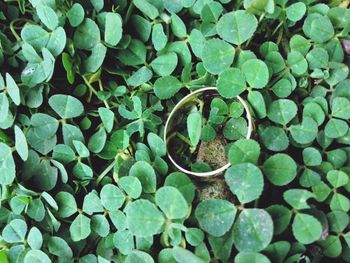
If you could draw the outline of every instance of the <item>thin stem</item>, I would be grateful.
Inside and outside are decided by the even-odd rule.
[[[178,132],[176,132],[176,136],[180,139],[186,143],[190,146],[192,147],[192,145],[189,139],[185,137],[185,136]]]
[[[90,96],[89,94],[88,103],[91,99],[91,97],[92,93],[96,95],[96,97],[98,93],[97,92],[95,89],[86,78],[85,76],[82,76],[83,79],[85,84],[87,85],[90,91]],[[109,106],[106,100],[103,100],[104,103],[107,108],[109,108]],[[103,92],[102,82],[100,88]],[[101,81],[100,78],[98,81],[100,86],[100,81]]]
[[[115,158],[114,160],[110,165],[106,167],[104,171],[99,175],[96,181],[97,185],[101,182],[104,177],[114,168],[114,166],[117,162],[117,161]]]
[[[129,6],[124,20],[124,24],[127,24],[128,20],[129,20],[134,8],[134,4],[132,0]]]
[[[104,91],[101,79],[98,80],[100,91]],[[105,100],[103,100],[104,103],[107,109],[108,108],[109,110],[110,107],[107,101]]]

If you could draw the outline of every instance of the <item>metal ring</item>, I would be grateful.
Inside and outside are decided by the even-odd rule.
[[[164,141],[166,144],[166,148],[168,144],[167,139],[168,127],[171,120],[176,111],[184,105],[187,100],[196,95],[198,95],[198,93],[202,93],[206,91],[217,91],[217,87],[205,87],[207,88],[202,88],[195,91],[189,94],[183,98],[178,102],[170,113],[166,122],[164,130]],[[167,155],[170,160],[175,167],[182,172],[191,175],[203,178],[213,176],[222,172],[229,168],[232,165],[229,163],[213,171],[200,173],[201,172],[193,172],[185,169],[175,162],[175,161],[167,150]],[[248,129],[246,139],[249,139],[251,136],[253,128],[252,117],[250,113],[249,108],[247,104],[240,96],[236,96],[236,97],[244,107],[246,113],[246,117],[248,121]]]

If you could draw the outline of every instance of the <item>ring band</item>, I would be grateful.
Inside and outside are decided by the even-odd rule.
[[[164,141],[166,144],[166,148],[168,148],[167,136],[169,123],[176,112],[181,107],[191,98],[207,91],[217,91],[217,87],[205,87],[207,88],[202,88],[195,91],[187,95],[178,102],[170,113],[166,122],[164,130]],[[218,174],[224,171],[229,168],[231,164],[229,163],[215,170],[208,172],[193,172],[183,168],[178,164],[176,162],[171,156],[167,149],[167,155],[170,160],[175,167],[182,172],[191,175],[204,178],[213,176]],[[246,118],[248,121],[248,130],[246,135],[246,139],[249,139],[251,136],[253,127],[252,118],[247,104],[240,96],[236,96],[236,97],[244,107],[246,114]]]

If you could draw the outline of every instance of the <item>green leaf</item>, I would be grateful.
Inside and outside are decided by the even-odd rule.
[[[96,192],[92,191],[94,192],[91,192],[86,195],[85,195],[83,203],[83,211],[89,215],[93,215],[91,214],[96,213],[103,212],[104,210],[101,201]]]
[[[45,192],[42,192],[41,196],[50,207],[56,211],[58,210],[58,205],[52,196],[48,193],[44,191]]]
[[[196,111],[190,113],[187,118],[187,130],[191,144],[195,147],[199,143],[201,135],[202,120],[202,116],[200,112]]]
[[[93,215],[91,219],[91,229],[101,237],[105,237],[109,234],[110,230],[110,226],[108,221],[104,215],[99,214],[97,215]]]
[[[132,39],[130,44],[128,45],[127,49],[124,49],[119,52],[119,60],[124,64],[128,66],[134,66],[138,65],[143,64],[146,62],[146,48],[144,44],[140,41],[135,39]]]
[[[246,137],[248,130],[247,122],[245,118],[241,117],[237,118],[233,118],[229,119],[226,124],[223,131],[224,136],[229,140],[233,140],[232,141],[241,139]]]
[[[126,149],[129,145],[129,142],[130,138],[126,131],[124,130],[117,130],[113,132],[111,136],[111,141],[114,146],[118,149],[122,150]]]
[[[283,78],[279,80],[272,86],[272,92],[273,90],[274,94],[280,98],[285,98],[289,96],[291,94],[292,90],[292,86],[291,82],[287,79],[285,78]]]
[[[152,257],[148,254],[147,253],[142,251],[134,250],[126,257],[125,262],[126,263],[154,263],[154,261]]]
[[[73,139],[73,143],[76,150],[79,156],[83,158],[89,157],[90,155],[88,148],[84,145],[85,144],[80,141],[74,140]]]
[[[28,146],[25,135],[24,134],[22,130],[21,130],[16,124],[14,128],[15,134],[15,147],[17,152],[23,161],[26,161],[28,157]]]
[[[82,214],[79,214],[74,220],[71,224],[69,229],[70,231],[71,239],[76,242],[87,238],[90,235],[91,231],[90,225],[91,219],[86,216]]]
[[[325,118],[325,114],[321,106],[315,102],[310,102],[305,105],[303,111],[303,118],[308,117],[312,118],[313,120],[317,122],[318,125],[320,125],[324,122]]]
[[[342,252],[342,244],[340,239],[339,236],[331,235],[330,235],[325,239],[327,240],[322,240],[319,242],[325,256],[331,258],[336,258],[340,256]]]
[[[38,222],[40,222],[44,219],[45,215],[45,208],[42,201],[39,199],[34,199],[29,203],[27,211],[28,216]]]
[[[91,152],[98,153],[102,151],[105,145],[107,139],[107,135],[106,130],[102,127],[100,127],[90,138],[88,143],[88,147]]]
[[[241,70],[237,68],[229,68],[220,73],[220,74],[217,81],[217,88],[220,95],[226,98],[232,98],[236,96],[241,94],[246,88],[246,84],[245,77]]]
[[[292,226],[293,233],[298,242],[302,243],[303,244],[310,244],[321,238],[322,232],[322,227],[320,222],[314,217],[310,215],[301,213],[297,213],[295,217]]]
[[[132,234],[138,237],[146,237],[154,235],[160,233],[162,230],[165,220],[163,215],[154,204],[147,200],[140,199],[127,205],[125,210],[126,214],[127,222],[128,227]]]
[[[284,125],[288,124],[296,115],[297,113],[297,107],[295,103],[291,100],[287,99],[280,99],[273,101],[270,105],[268,111],[268,118],[272,121],[279,124]]]
[[[233,233],[234,243],[239,252],[257,252],[262,250],[268,246],[272,239],[273,233],[273,222],[270,215],[264,210],[260,209],[253,208],[251,209],[246,209],[241,212],[233,227]]]
[[[350,119],[350,102],[347,98],[341,97],[335,97],[332,103],[332,116],[343,119],[347,120]]]
[[[61,258],[70,259],[73,257],[73,253],[71,248],[70,248],[68,244],[63,238],[55,236],[53,236],[49,238],[48,243],[48,247],[50,254],[52,254]]]
[[[298,143],[303,144],[311,143],[316,137],[317,135],[318,129],[317,124],[312,118],[308,117],[304,117],[302,123],[297,125],[291,125],[289,129],[293,139]]]
[[[99,12],[103,9],[104,5],[104,0],[90,0],[90,2],[96,11]]]
[[[70,8],[66,14],[70,24],[71,24],[72,27],[76,27],[80,25],[83,22],[84,18],[84,10],[80,3],[74,3],[71,8]]]
[[[168,186],[164,186],[160,188],[159,188],[156,193],[155,198],[156,203],[158,206],[164,213],[169,219],[178,219],[185,218],[188,213],[188,205],[186,200],[181,193],[181,192],[174,187]]]
[[[337,188],[341,187],[345,185],[349,182],[349,177],[345,172],[336,170],[330,170],[327,174],[327,179],[331,185],[335,188]]]
[[[182,84],[176,77],[172,76],[166,76],[157,79],[154,84],[154,92],[158,98],[162,100],[171,98],[173,96],[181,89],[183,85]]]
[[[224,14],[219,20],[216,27],[219,35],[222,38],[226,41],[232,43],[236,45],[240,45],[252,37],[256,30],[258,25],[257,20],[254,15],[242,10],[237,10],[239,11],[234,11]]]
[[[14,243],[23,242],[25,238],[25,236],[27,232],[27,225],[25,221],[21,219],[13,219],[3,228],[2,233],[2,237],[5,242],[10,243]]]
[[[292,216],[292,212],[287,208],[285,206],[276,204],[269,207],[266,210],[271,216],[273,220],[274,224],[274,235],[278,235],[282,233],[286,230],[290,223]]]
[[[100,193],[101,202],[102,204],[107,210],[114,211],[118,210],[123,204],[125,200],[125,196],[123,192],[117,187],[116,186],[111,184],[106,184],[102,189]]]
[[[165,35],[163,27],[161,23],[156,23],[158,24],[154,24],[152,30],[152,42],[154,46],[155,50],[157,50],[158,51],[163,49],[166,45],[168,41],[167,36]]]
[[[261,60],[257,59],[248,59],[242,66],[242,70],[244,74],[249,85],[253,88],[261,89],[267,85],[269,80],[269,73],[268,68],[265,63]]]
[[[325,127],[325,135],[330,138],[338,138],[344,136],[347,132],[349,128],[349,127],[345,121],[333,118],[327,122],[327,123]]]
[[[344,231],[349,223],[350,219],[349,220],[349,215],[342,211],[334,211],[327,214],[327,218],[330,226],[330,230],[337,233],[340,233]]]
[[[147,141],[153,153],[161,157],[166,155],[166,146],[164,142],[159,136],[154,133],[149,133],[147,137]]]
[[[320,165],[322,161],[322,157],[320,152],[315,148],[311,147],[310,147],[303,149],[303,154],[302,152],[304,163],[305,165],[310,166],[316,166]]]
[[[116,232],[113,237],[113,243],[116,248],[123,254],[127,255],[131,253],[133,251],[134,247],[134,239],[132,233],[128,230],[122,230]]]
[[[24,263],[50,263],[52,262],[48,256],[43,252],[40,250],[31,250],[27,252],[24,258]]]
[[[113,46],[117,45],[120,41],[122,37],[123,31],[122,24],[122,20],[119,14],[117,13],[113,13],[109,12],[106,14],[105,21],[105,26],[104,39],[108,44]]]
[[[129,176],[125,176],[121,178],[120,178],[118,182],[119,187],[125,191],[127,195],[134,199],[135,199],[139,198],[142,192],[142,187],[141,183],[137,177]]]
[[[49,50],[45,48],[42,48],[42,50],[43,60],[39,62],[33,63],[29,63],[26,67],[22,72],[21,77],[22,82],[28,86],[33,87],[42,82],[50,80],[53,74],[54,68],[54,64],[55,60],[53,56]],[[66,42],[62,42],[64,47],[65,43]],[[55,44],[57,44],[57,43],[56,41]],[[60,44],[62,43],[58,42]]]
[[[178,63],[178,59],[176,53],[172,52],[171,52],[161,55],[157,56],[157,58],[152,61],[151,66],[154,72],[160,76],[169,76],[175,69]]]
[[[212,248],[215,258],[217,258],[223,260],[223,261],[228,260],[231,255],[233,247],[233,239],[232,230],[220,237],[209,236],[208,238],[211,249]]]
[[[7,185],[12,184],[15,178],[16,174],[15,162],[14,161],[11,148],[5,144],[1,142],[0,143],[0,169],[2,172],[2,176],[0,176],[0,184],[3,185]]]
[[[23,27],[23,28],[21,32],[21,37],[23,41],[29,44],[38,52],[42,50],[47,44],[49,39],[49,33],[41,27],[37,25],[27,24]]]
[[[35,227],[32,227],[29,232],[27,237],[27,241],[31,249],[40,249],[43,243],[43,238],[41,233],[39,229]]]
[[[104,127],[109,134],[112,131],[114,123],[114,112],[107,108],[100,107],[99,109],[98,107],[98,112],[104,126]]]
[[[307,203],[308,199],[316,197],[314,195],[314,194],[306,190],[302,189],[290,189],[286,191],[285,191],[283,195],[284,200],[291,206],[295,209],[306,209],[310,208],[309,204]]]
[[[78,210],[77,205],[75,199],[71,193],[65,192],[61,191],[63,192],[59,192],[55,197],[55,201],[57,202],[58,206],[58,211],[57,213],[59,217],[64,218],[70,217],[71,215],[75,214]]]
[[[283,153],[279,153],[270,157],[265,161],[262,169],[265,174],[271,183],[272,183],[279,186],[286,185],[293,181],[297,174],[297,166],[295,162],[289,155]]]
[[[202,54],[202,59],[204,67],[209,73],[216,74],[220,74],[225,70],[229,68],[232,63],[235,56],[235,49],[229,44],[219,39],[214,38],[209,40],[204,43]]]
[[[149,2],[144,0],[134,0],[133,4],[144,14],[149,17],[149,18],[153,20],[157,17],[158,17],[159,13],[157,8]]]
[[[265,100],[262,94],[258,91],[253,90],[248,93],[248,101],[254,110],[258,118],[265,118],[267,114],[266,105]]]
[[[129,86],[133,86],[135,87],[143,85],[151,79],[153,74],[152,71],[145,66],[143,67],[142,67],[135,72],[127,79],[127,83]]]
[[[270,262],[269,258],[262,254],[258,253],[247,252],[243,253],[241,251],[235,258],[235,263],[248,263],[253,262],[266,263],[270,263]]]
[[[310,38],[314,41],[318,43],[322,43],[327,41],[333,37],[334,33],[334,29],[332,24],[329,18],[318,13],[313,13],[308,15],[303,25],[303,30],[306,36]]]
[[[80,49],[91,50],[95,45],[99,43],[101,39],[100,36],[100,31],[97,25],[94,21],[89,18],[85,18],[84,20],[75,31],[73,40],[76,47]]]
[[[273,2],[266,0],[264,1],[244,0],[243,5],[244,3],[244,8],[249,12],[258,14],[265,11],[270,14],[272,14],[274,11],[274,2],[272,1]]]
[[[74,118],[79,116],[83,113],[84,109],[84,107],[82,103],[77,99],[69,95],[65,95],[57,94],[59,95],[54,95],[50,97],[49,102],[49,104],[54,111],[62,118]]]
[[[203,231],[197,228],[187,228],[187,230],[185,233],[186,241],[192,246],[199,246],[203,241],[205,236]]]
[[[332,211],[336,211],[338,210],[342,211],[347,212],[350,210],[350,201],[347,197],[342,194],[338,193],[335,193],[332,198],[330,202],[330,207]]]
[[[293,49],[299,52],[305,56],[309,50],[311,46],[311,41],[308,39],[307,39],[300,35],[294,35],[290,40],[290,45],[291,49]]]
[[[58,17],[54,10],[51,7],[43,5],[38,5],[36,9],[38,17],[45,26],[51,30],[54,30],[58,25]]]
[[[144,161],[138,161],[130,168],[129,175],[137,177],[140,181],[142,185],[142,188],[145,193],[154,193],[156,190],[156,175],[154,170],[152,166],[148,163]]]
[[[205,262],[188,250],[180,247],[179,246],[175,246],[173,249],[173,255],[175,259],[177,262],[188,263],[203,263]]]
[[[197,29],[193,29],[190,34],[189,39],[189,43],[193,53],[198,57],[200,58],[202,57],[203,47],[206,41],[205,37],[203,36],[202,32]]]
[[[36,134],[35,135],[44,139],[50,138],[56,134],[58,127],[59,124],[57,120],[49,115],[41,113],[37,113],[32,115],[30,122],[31,128],[29,131],[31,131]],[[28,132],[27,136],[27,140],[28,139],[30,132]]]
[[[186,37],[187,33],[186,27],[184,23],[179,16],[178,16],[174,13],[172,13],[171,16],[171,27],[173,34],[177,37],[182,38]]]
[[[195,196],[195,187],[190,178],[186,175],[180,172],[176,172],[169,174],[166,178],[164,184],[164,186],[172,186],[178,189],[182,194],[189,204],[192,203],[193,200]]]
[[[5,93],[1,92],[3,93],[0,93],[0,110],[2,114],[0,116],[0,122],[4,122],[6,119],[8,115],[9,111],[9,102],[7,97]]]
[[[225,234],[231,227],[235,218],[237,210],[234,205],[230,202],[225,200],[215,199],[210,200],[205,200],[200,202],[197,207],[195,211],[195,216],[198,221],[201,228],[208,233],[213,236],[219,237]]]
[[[223,7],[220,3],[216,2],[210,2],[203,7],[200,16],[201,14],[201,19],[206,23],[216,23],[218,20],[223,11]]]
[[[306,12],[306,5],[302,2],[297,2],[287,7],[286,12],[287,18],[292,21],[295,22],[296,22],[302,19]]]
[[[258,143],[254,140],[250,139],[240,139],[232,144],[229,149],[228,158],[230,163],[233,164],[237,164],[249,162],[250,163],[256,164],[258,161],[260,154],[260,147]]]
[[[50,51],[53,56],[57,56],[61,54],[65,47],[67,41],[67,37],[65,31],[62,27],[58,27],[52,32],[48,43],[47,45],[47,49]]]
[[[329,76],[330,77],[326,78],[326,82],[331,86],[335,86],[337,84],[341,81],[346,79],[349,74],[349,67],[343,63],[331,62],[329,64]]]
[[[308,62],[309,66],[310,69],[325,68],[327,68],[329,60],[329,56],[325,48],[313,48],[306,56],[306,58]]]
[[[287,63],[290,68],[294,76],[300,76],[306,73],[308,68],[308,64],[307,61],[301,53],[297,51],[293,50],[289,53],[288,52]]]
[[[54,147],[52,155],[53,159],[54,159],[64,164],[68,163],[74,160],[75,158],[75,154],[73,150],[68,146],[63,144],[58,144]]]
[[[106,55],[107,49],[103,44],[99,43],[93,47],[91,51],[91,55],[84,61],[85,70],[90,73],[93,73],[97,71],[101,66],[102,65]]]
[[[18,105],[20,104],[20,92],[18,87],[16,83],[10,74],[6,73],[6,85],[7,91],[9,95],[15,104]]]
[[[240,164],[236,164],[232,166],[227,170],[225,174],[225,178],[226,182],[230,189],[232,193],[236,195],[240,203],[245,204],[243,203],[248,203],[259,198],[262,193],[264,185],[263,175],[259,168],[254,165],[250,163],[242,163]]]

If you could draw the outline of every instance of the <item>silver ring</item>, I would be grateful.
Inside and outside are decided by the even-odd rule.
[[[170,113],[166,122],[164,130],[164,140],[167,148],[168,142],[167,144],[168,137],[167,139],[168,127],[170,122],[173,116],[180,107],[184,104],[193,96],[197,95],[198,93],[202,93],[206,91],[217,91],[217,87],[205,87],[207,88],[202,88],[195,91],[189,94],[183,98],[178,102]],[[185,169],[178,164],[176,162],[171,156],[167,149],[167,155],[170,160],[175,167],[182,172],[191,175],[204,178],[216,175],[224,171],[229,168],[231,164],[229,163],[213,171],[200,173],[201,172],[193,172]],[[246,139],[249,139],[251,136],[253,127],[252,118],[247,104],[240,96],[236,96],[236,97],[244,107],[246,113],[246,117],[248,121],[248,129]]]

